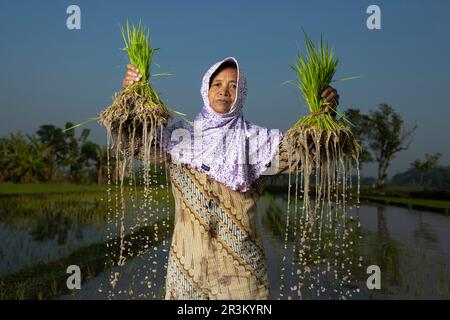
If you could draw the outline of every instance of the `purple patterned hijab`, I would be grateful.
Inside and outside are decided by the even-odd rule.
[[[279,130],[271,130],[261,127],[246,120],[243,116],[243,108],[247,93],[247,86],[245,76],[240,69],[237,60],[233,57],[229,57],[214,64],[204,75],[201,87],[201,93],[204,105],[201,111],[195,118],[193,123],[183,120],[170,125],[164,128],[164,147],[171,156],[174,162],[187,164],[208,175],[217,181],[236,191],[245,192],[251,189],[253,183],[263,174],[267,174],[269,167],[274,167],[274,158],[277,154],[279,144],[283,135]],[[238,79],[236,99],[229,112],[225,113],[217,113],[210,107],[208,94],[210,79],[214,72],[226,61],[233,61],[237,67]]]

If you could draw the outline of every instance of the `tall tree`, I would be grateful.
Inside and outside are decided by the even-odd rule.
[[[86,142],[90,132],[86,127],[81,133],[78,139],[75,134],[75,129],[69,130],[64,132],[66,145],[67,145],[67,151],[64,162],[68,168],[69,172],[69,179],[73,182],[77,182],[81,180],[83,166],[85,160],[84,156],[81,152],[80,146]],[[67,122],[65,128],[73,127],[73,123]]]
[[[425,176],[434,168],[436,167],[437,162],[439,159],[441,155],[441,153],[429,154],[427,153],[424,160],[423,161],[419,159],[416,160],[411,163],[411,165],[419,174],[419,181],[420,185],[423,185]]]
[[[68,149],[66,143],[64,134],[61,128],[58,128],[53,125],[48,124],[46,125],[42,125],[36,133],[40,141],[45,147],[43,151],[44,155],[45,161],[47,168],[46,181],[53,181],[58,171],[58,167],[63,164]]]
[[[358,109],[351,108],[346,110],[345,110],[344,114],[347,119],[352,123],[352,132],[357,140],[358,140],[362,147],[362,151],[359,158],[359,168],[361,172],[364,163],[368,163],[373,161],[373,157],[369,150],[367,143],[367,136],[369,132],[369,126],[370,120],[369,116],[364,114]]]
[[[412,140],[413,135],[417,127],[417,124],[410,128],[405,128],[403,120],[399,114],[395,112],[393,108],[387,104],[379,104],[379,110],[370,112],[367,135],[370,148],[372,149],[378,164],[378,168],[377,187],[381,189],[384,185],[390,163],[398,152],[408,149]]]
[[[86,168],[90,168],[94,167],[96,179],[98,184],[102,184],[104,181],[104,174],[106,171],[106,169],[104,173],[104,168],[107,162],[106,155],[106,147],[101,148],[99,145],[90,141],[86,141],[81,148],[81,153],[84,159]]]

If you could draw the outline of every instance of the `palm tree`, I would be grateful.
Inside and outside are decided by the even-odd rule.
[[[16,182],[28,182],[39,181],[45,174],[46,168],[44,160],[42,156],[42,146],[36,138],[32,136],[28,136],[30,143],[26,140],[21,132],[15,134],[11,134],[10,138],[6,140],[6,148],[5,159],[3,159],[3,169],[7,176],[7,179]]]

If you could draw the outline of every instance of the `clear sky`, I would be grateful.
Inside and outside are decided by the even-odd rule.
[[[160,48],[154,60],[161,66],[153,72],[173,72],[175,76],[155,78],[154,84],[168,105],[193,117],[201,108],[202,102],[199,90],[202,76],[212,63],[231,55],[237,58],[248,77],[249,93],[245,109],[246,118],[260,125],[285,131],[301,116],[306,114],[306,107],[293,87],[280,84],[296,76],[288,65],[293,61],[296,51],[304,48],[304,38],[299,27],[303,26],[314,40],[323,33],[340,58],[337,77],[363,75],[361,79],[336,83],[340,96],[341,110],[351,107],[360,108],[364,113],[377,108],[379,103],[389,103],[403,116],[408,127],[417,122],[418,128],[410,149],[399,154],[389,170],[391,174],[405,170],[411,161],[427,153],[442,152],[441,164],[450,164],[449,140],[450,132],[450,35],[450,0],[420,1],[260,1],[99,1],[17,1],[0,1],[0,29],[2,41],[0,48],[0,137],[19,130],[27,133],[33,133],[40,125],[50,123],[62,127],[68,120],[77,123],[96,115],[108,105],[114,92],[120,89],[122,77],[127,63],[119,28],[128,19],[132,22],[141,20],[150,28],[153,44]],[[81,9],[81,30],[68,30],[66,26],[66,7],[76,3]],[[377,4],[381,10],[381,30],[369,30],[366,26],[367,6]],[[106,141],[105,130],[96,123],[87,125],[91,130],[91,139],[102,144]],[[374,166],[368,166],[365,173],[375,174]]]

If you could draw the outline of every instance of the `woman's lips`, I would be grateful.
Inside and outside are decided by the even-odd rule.
[[[216,101],[219,103],[223,103],[227,104],[232,103],[228,100],[224,99],[217,99]]]

